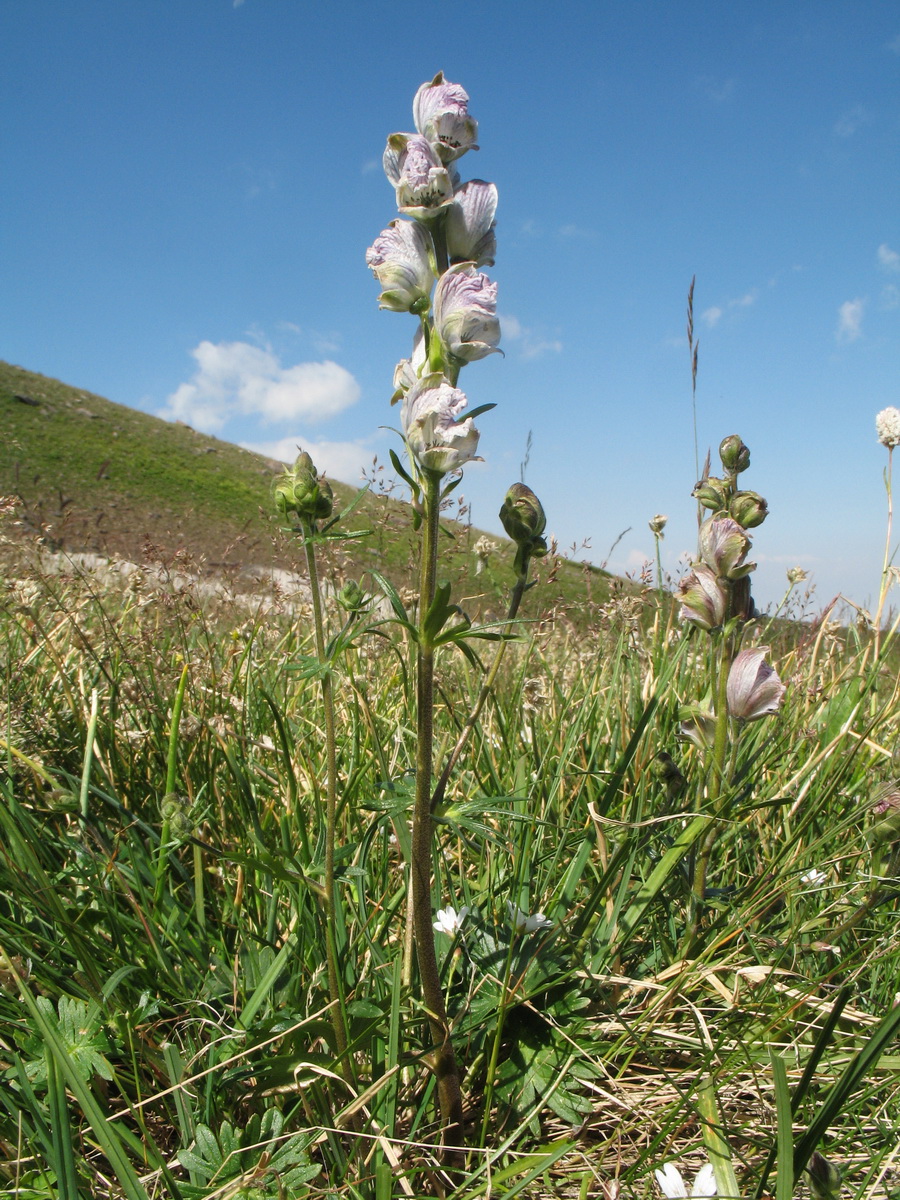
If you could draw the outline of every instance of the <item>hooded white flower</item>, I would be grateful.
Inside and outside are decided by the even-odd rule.
[[[782,704],[786,690],[775,669],[765,660],[770,648],[766,646],[759,646],[740,651],[731,664],[726,686],[728,712],[732,717],[747,721],[757,720],[777,712]]]
[[[469,149],[479,149],[475,143],[478,128],[477,121],[467,114],[468,95],[462,86],[445,80],[440,71],[431,82],[423,84],[417,91],[413,104],[413,112],[416,128],[433,146],[436,153],[445,164],[463,155]]]
[[[376,239],[366,253],[366,262],[384,289],[379,298],[380,307],[395,311],[427,312],[434,278],[431,261],[433,250],[430,236],[425,227],[415,221],[394,220]]]
[[[656,1169],[654,1173],[660,1188],[667,1200],[686,1200],[688,1196],[696,1198],[716,1196],[715,1169],[708,1162],[698,1171],[690,1191],[687,1191],[686,1183],[681,1173],[673,1163],[668,1163],[661,1169]]]
[[[443,344],[454,357],[463,362],[478,360],[498,351],[497,345],[500,339],[500,326],[496,313],[497,285],[469,264],[461,264],[451,268],[440,277],[435,291],[433,309],[434,326]]]
[[[458,932],[465,918],[471,910],[468,906],[462,906],[458,914],[451,905],[444,909],[438,910],[436,914],[437,919],[434,923],[434,929],[438,932],[454,935]]]
[[[510,918],[516,933],[528,933],[552,927],[553,922],[541,912],[529,915],[512,902],[507,901]]]
[[[428,140],[420,134],[396,133],[388,138],[383,163],[387,178],[394,186],[398,208],[405,214],[421,219],[435,216],[453,197],[453,185],[448,170],[442,164]]]
[[[476,456],[479,434],[472,419],[460,416],[468,402],[465,393],[449,384],[441,375],[432,374],[418,380],[409,390],[403,401],[402,418],[403,430],[412,453],[423,468],[443,474],[455,470]]]
[[[496,250],[495,218],[498,200],[496,185],[479,180],[471,180],[456,191],[453,203],[448,206],[445,226],[448,255],[452,264],[468,262],[477,267],[494,265]]]

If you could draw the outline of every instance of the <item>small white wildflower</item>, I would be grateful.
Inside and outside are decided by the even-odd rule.
[[[884,409],[878,413],[875,420],[878,439],[882,445],[890,449],[900,445],[900,411],[895,407],[891,406]]]
[[[434,929],[438,932],[454,935],[458,932],[465,918],[470,910],[468,906],[463,906],[458,913],[451,905],[446,908],[439,910],[436,915],[437,919],[434,923]]]
[[[800,882],[808,886],[816,886],[824,882],[827,877],[826,873],[816,868],[812,868],[800,877]]]
[[[511,921],[517,933],[524,932],[528,933],[551,927],[554,923],[541,912],[529,915],[512,902],[508,900],[507,904]]]
[[[688,1193],[685,1179],[674,1163],[668,1163],[661,1169],[656,1169],[654,1173],[661,1190],[668,1200],[685,1200],[689,1196],[695,1198],[716,1196],[716,1187],[714,1170],[711,1164],[707,1163],[698,1171],[690,1191]]]
[[[792,585],[796,585],[804,581],[808,578],[808,572],[798,565],[787,570],[787,580]]]

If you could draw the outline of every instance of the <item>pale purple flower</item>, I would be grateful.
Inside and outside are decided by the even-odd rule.
[[[755,569],[755,565],[743,562],[750,548],[750,540],[745,531],[736,521],[729,517],[709,517],[701,526],[699,533],[699,547],[701,560],[719,576],[731,580],[740,579]]]
[[[468,114],[468,95],[462,86],[445,80],[440,71],[431,82],[423,84],[417,91],[413,104],[413,112],[416,128],[434,147],[441,160],[447,163],[459,157],[470,149],[479,149],[475,143],[478,128],[477,121]]]
[[[770,650],[766,645],[740,651],[731,665],[726,686],[728,711],[732,717],[746,721],[757,720],[777,712],[781,705],[786,689],[775,670],[765,659]]]
[[[453,199],[453,187],[449,172],[440,161],[428,140],[420,134],[395,133],[389,137],[383,160],[386,176],[395,188],[397,206],[401,212],[422,219],[434,216]]]
[[[690,1191],[688,1193],[686,1182],[678,1168],[672,1163],[668,1163],[661,1169],[656,1169],[654,1173],[660,1188],[667,1200],[685,1200],[689,1197],[696,1198],[709,1198],[717,1196],[714,1167],[708,1162],[697,1173]]]
[[[394,220],[376,239],[366,253],[366,261],[384,290],[379,297],[380,307],[394,311],[427,312],[434,278],[431,262],[433,248],[428,230],[418,222]]]
[[[512,925],[517,933],[528,933],[552,927],[553,922],[541,912],[533,914],[527,914],[512,902],[508,900],[507,905]]]
[[[451,905],[444,909],[438,910],[436,914],[437,919],[434,923],[434,931],[455,935],[459,930],[465,918],[471,910],[468,906],[462,906],[458,914]]]
[[[466,263],[450,268],[439,280],[434,294],[433,313],[435,330],[449,353],[462,362],[474,361],[498,351],[497,344],[500,339],[500,326],[496,313],[497,285]]]
[[[495,219],[498,197],[496,185],[479,180],[471,180],[456,191],[453,203],[447,207],[445,226],[448,255],[451,263],[471,262],[475,267],[494,266],[496,250]]]
[[[462,418],[461,414],[467,406],[467,398],[461,390],[452,386],[440,375],[432,374],[418,380],[411,388],[404,399],[402,414],[403,429],[410,450],[423,468],[443,474],[457,469],[476,455],[479,433],[471,418]]]
[[[879,441],[887,448],[892,449],[900,445],[900,411],[892,406],[880,411],[876,417],[876,429]]]
[[[714,571],[703,564],[696,564],[693,570],[678,582],[679,598],[682,606],[680,613],[681,619],[691,621],[707,631],[718,628],[724,622],[727,606],[727,596]]]

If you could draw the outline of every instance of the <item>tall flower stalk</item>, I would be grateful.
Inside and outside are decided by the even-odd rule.
[[[309,455],[301,452],[291,471],[285,472],[275,483],[276,506],[283,515],[299,518],[306,559],[313,614],[314,636],[321,684],[326,752],[324,876],[320,897],[325,927],[326,964],[330,1001],[330,1013],[341,1074],[349,1083],[353,1079],[353,1065],[348,1054],[348,1040],[345,1000],[337,954],[337,900],[335,888],[335,870],[337,803],[337,767],[334,699],[332,674],[327,661],[324,618],[315,547],[319,530],[318,522],[331,516],[333,505],[332,491],[327,482],[319,477]]]
[[[390,134],[384,156],[385,173],[394,190],[400,218],[391,222],[367,251],[366,260],[381,286],[380,305],[392,311],[407,311],[419,319],[411,354],[397,365],[392,402],[401,401],[401,426],[408,454],[406,467],[392,454],[394,464],[409,485],[421,520],[422,540],[418,617],[415,629],[417,722],[416,778],[411,840],[410,883],[411,920],[420,985],[429,1027],[447,1162],[458,1162],[463,1138],[463,1111],[459,1069],[451,1037],[435,948],[431,893],[433,869],[433,812],[466,739],[462,736],[434,791],[434,664],[437,647],[464,635],[469,625],[447,626],[454,611],[447,586],[438,586],[439,509],[464,464],[476,457],[479,435],[473,419],[494,405],[468,411],[468,399],[457,383],[463,366],[499,351],[500,328],[496,313],[496,286],[479,268],[494,264],[497,188],[479,179],[461,185],[455,162],[476,145],[477,123],[469,114],[467,92],[439,74],[418,89],[412,106],[416,132]]]
[[[884,475],[887,498],[887,523],[885,545],[877,608],[873,621],[875,633],[874,658],[877,663],[880,653],[882,617],[887,595],[891,585],[891,548],[893,519],[892,468],[893,451],[900,443],[900,412],[893,406],[879,412],[876,417],[876,430],[880,443],[888,449],[888,462]]]
[[[729,801],[741,730],[745,723],[777,712],[786,689],[765,658],[768,647],[740,648],[744,629],[755,613],[748,579],[756,564],[746,561],[751,546],[748,530],[761,524],[769,513],[765,499],[757,493],[738,487],[739,476],[750,466],[750,451],[735,434],[722,440],[719,450],[724,476],[702,478],[693,493],[701,508],[710,512],[699,529],[698,558],[689,574],[678,585],[682,619],[711,635],[711,684],[712,710],[694,704],[683,711],[682,733],[703,748],[707,763],[706,793],[712,820],[699,845],[694,865],[690,908],[685,935],[685,953],[689,953],[695,943],[705,906],[707,873],[718,830],[718,823]]]

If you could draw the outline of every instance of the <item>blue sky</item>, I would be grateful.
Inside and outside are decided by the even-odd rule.
[[[697,408],[701,452],[737,431],[753,451],[745,484],[767,496],[771,514],[754,538],[757,601],[779,599],[790,565],[811,571],[821,604],[840,591],[865,604],[877,593],[884,543],[886,454],[873,433],[875,412],[900,401],[900,12],[895,3],[538,2],[423,4],[244,0],[0,0],[7,102],[0,124],[5,179],[0,257],[6,304],[0,328],[0,357],[148,412],[181,418],[231,441],[291,456],[299,442],[334,476],[356,482],[362,465],[387,461],[398,413],[388,406],[394,364],[409,353],[415,318],[380,310],[364,251],[397,212],[380,161],[388,133],[412,129],[412,95],[440,69],[468,90],[482,148],[460,159],[461,177],[493,180],[499,187],[497,280],[505,353],[467,366],[459,381],[474,405],[499,405],[480,419],[482,463],[468,466],[462,488],[475,524],[496,532],[498,508],[533,439],[525,480],[540,494],[560,545],[619,571],[635,571],[654,552],[647,522],[657,512],[669,514],[663,564],[674,573],[695,544],[695,465],[685,307],[692,276],[699,357]]]

